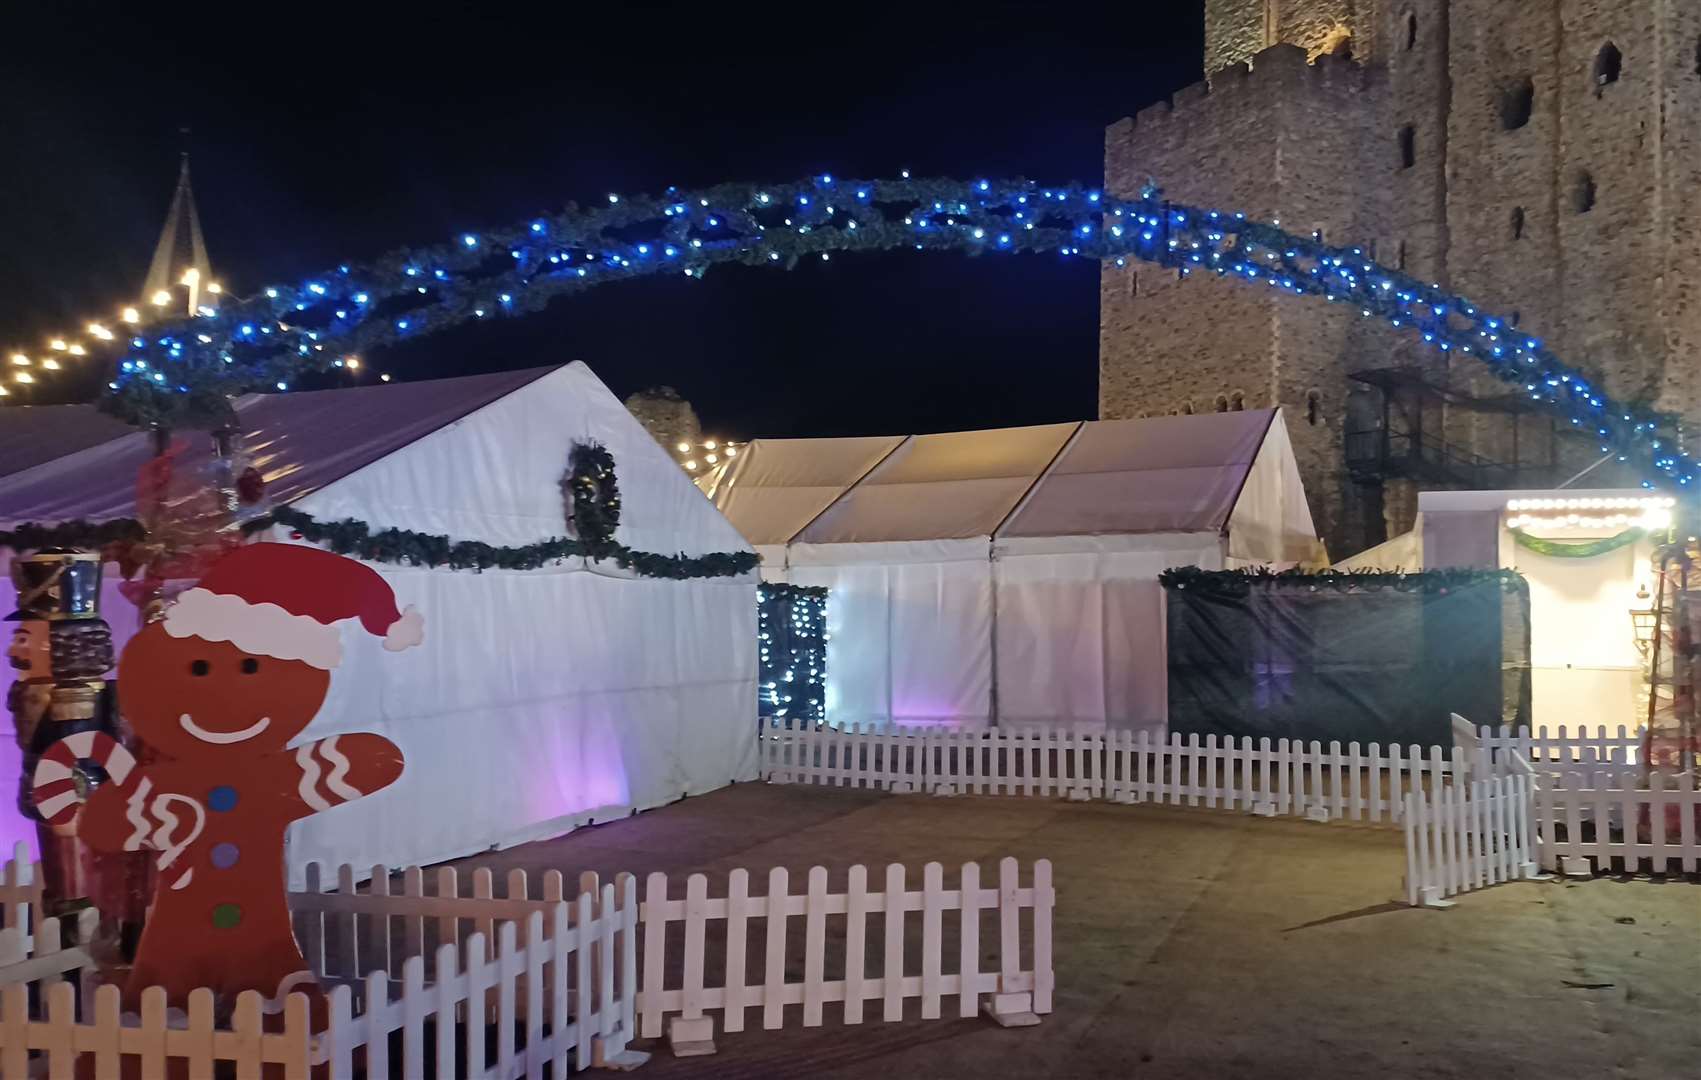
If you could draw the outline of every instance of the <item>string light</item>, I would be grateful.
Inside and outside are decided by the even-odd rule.
[[[1670,528],[1677,499],[1667,496],[1631,497],[1602,497],[1529,498],[1509,500],[1506,504],[1508,528],[1523,530],[1531,528],[1640,529],[1655,531]]]
[[[152,294],[150,300],[153,305],[163,307],[169,304],[171,300],[171,295],[168,290],[162,289]]]
[[[15,366],[20,366],[25,367],[30,366],[31,360],[27,355],[20,353],[13,353],[10,358],[10,362]]]
[[[128,306],[123,308],[120,314],[120,320],[127,324],[135,324],[140,322],[140,314],[137,308]]]
[[[828,589],[766,582],[758,586],[758,706],[761,717],[775,719],[793,719],[804,724],[816,724],[825,720],[825,692],[827,672],[827,615]]]
[[[570,210],[500,231],[514,259],[494,275],[484,271],[483,243],[469,249],[460,239],[425,252],[415,248],[310,280],[339,282],[321,297],[304,285],[269,287],[263,301],[242,305],[241,318],[269,313],[282,325],[307,309],[348,312],[313,331],[284,324],[264,342],[236,338],[237,311],[213,312],[194,322],[214,339],[205,347],[174,350],[158,339],[135,348],[133,359],[151,359],[176,376],[167,382],[119,371],[114,411],[137,423],[194,424],[200,404],[269,383],[279,375],[330,367],[323,342],[354,334],[368,349],[442,330],[472,318],[475,310],[505,314],[537,311],[555,295],[644,275],[679,270],[697,277],[714,265],[737,263],[787,267],[837,251],[898,250],[1028,253],[1052,252],[1107,261],[1137,259],[1175,269],[1184,277],[1198,268],[1285,293],[1346,302],[1442,353],[1463,352],[1628,460],[1633,452],[1646,484],[1688,485],[1701,477],[1701,464],[1677,449],[1672,419],[1617,404],[1550,352],[1538,337],[1506,330],[1510,322],[1482,311],[1467,299],[1366,259],[1361,249],[1331,247],[1237,213],[1169,203],[1154,186],[1124,200],[1078,184],[1042,188],[1026,181],[913,179],[906,173],[901,180],[861,181],[820,174],[792,184],[720,185],[697,193],[669,189],[661,197],[611,195],[606,205]],[[447,274],[423,299],[416,291],[419,261],[428,257]],[[406,296],[415,303],[406,319],[375,322],[384,301]],[[831,202],[841,192],[856,194],[858,227],[853,234]],[[207,363],[200,353],[236,355],[234,363]],[[165,338],[189,339],[188,328],[168,328]],[[669,246],[681,253],[676,259],[655,257]],[[349,308],[347,295],[371,298]],[[571,268],[559,258],[574,251]]]

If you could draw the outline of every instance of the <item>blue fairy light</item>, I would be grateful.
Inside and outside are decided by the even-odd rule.
[[[1546,391],[1530,391],[1563,417],[1595,420],[1608,410],[1626,417],[1607,440],[1656,451],[1641,459],[1666,481],[1691,479],[1695,462],[1651,446],[1657,436],[1672,434],[1658,422],[1619,407],[1545,351],[1539,338],[1507,335],[1504,320],[1433,284],[1423,286],[1367,260],[1364,248],[1328,248],[1317,231],[1307,240],[1229,211],[1166,205],[1154,185],[1142,189],[1136,201],[1077,186],[1041,188],[1014,181],[995,192],[986,176],[962,182],[931,180],[916,184],[839,181],[826,172],[800,184],[751,192],[749,209],[790,203],[798,220],[787,222],[786,235],[813,235],[804,249],[772,248],[765,236],[779,233],[772,223],[708,212],[711,198],[670,188],[665,203],[640,202],[613,220],[687,218],[669,226],[665,243],[651,240],[603,256],[624,274],[591,276],[622,279],[660,268],[654,248],[671,260],[689,252],[697,258],[681,272],[700,278],[706,266],[732,260],[793,264],[809,250],[829,261],[833,251],[897,246],[907,233],[912,247],[953,248],[960,234],[1010,250],[1018,227],[1031,238],[1023,249],[1094,258],[1122,267],[1136,258],[1187,273],[1202,262],[1247,281],[1357,307],[1364,318],[1377,316],[1443,351],[1479,355],[1498,370],[1536,373],[1533,385],[1552,382]],[[160,342],[161,349],[184,364],[183,383],[198,391],[197,374],[215,357],[254,379],[281,355],[284,370],[268,372],[267,383],[311,360],[321,330],[293,326],[285,305],[301,312],[330,292],[324,276],[292,289],[266,288],[276,323],[241,318],[234,304],[224,312],[206,307],[183,341]],[[363,288],[335,310],[334,333],[361,332],[374,347],[409,330],[440,330],[460,318],[483,318],[486,308],[458,308],[455,295],[435,295],[414,281],[426,272],[404,254],[380,258],[363,271]],[[508,249],[516,262],[499,270],[495,286],[535,285],[539,302],[550,297],[549,287],[585,283],[597,253],[584,251],[605,217],[571,212],[557,219],[529,218],[511,231],[528,241]],[[372,334],[367,318],[403,295],[444,312],[440,320],[415,311]],[[854,218],[814,196],[839,182],[865,207]],[[867,203],[877,194],[935,208],[924,216]],[[575,262],[574,250],[587,256],[572,274],[531,275],[546,258],[551,268]],[[695,207],[702,207],[712,237],[689,233]],[[482,248],[481,235],[455,234],[460,250]],[[1100,224],[1111,232],[1104,245],[1086,246]],[[1048,215],[1037,218],[1030,208],[1035,197],[1047,200]],[[438,283],[453,280],[448,267],[427,268]],[[844,221],[841,230],[818,231],[821,218]],[[560,232],[550,248],[537,247],[534,238]],[[1524,364],[1507,365],[1514,352]],[[152,347],[136,338],[138,351]]]

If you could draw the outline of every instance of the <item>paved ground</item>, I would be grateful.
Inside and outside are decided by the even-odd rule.
[[[849,864],[903,862],[918,876],[923,862],[1051,858],[1056,876],[1056,1010],[1039,1028],[1002,1030],[980,1020],[916,1021],[843,1027],[833,1006],[823,1028],[721,1035],[715,1058],[672,1059],[662,1045],[641,1075],[652,1077],[972,1077],[1259,1078],[1572,1077],[1657,1078],[1694,1076],[1701,1057],[1701,884],[1611,880],[1514,884],[1464,896],[1451,911],[1412,910],[1392,903],[1404,870],[1399,831],[1258,818],[1228,812],[991,797],[944,799],[750,783],[555,840],[470,859],[464,865],[710,874],[713,896],[734,866],[760,873],[783,864],[797,883],[812,864],[828,865],[837,889]]]

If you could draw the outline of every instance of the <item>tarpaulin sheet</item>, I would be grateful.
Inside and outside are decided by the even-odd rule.
[[[1176,732],[1259,738],[1430,745],[1449,742],[1449,713],[1457,713],[1477,723],[1528,723],[1530,702],[1529,593],[1515,575],[1490,574],[1425,587],[1409,574],[1404,585],[1349,587],[1302,578],[1244,578],[1207,575],[1167,589],[1170,730]]]

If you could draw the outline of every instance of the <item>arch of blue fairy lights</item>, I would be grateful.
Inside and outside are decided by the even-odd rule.
[[[232,395],[255,390],[288,391],[302,376],[343,367],[351,356],[464,324],[536,311],[555,297],[611,282],[673,272],[697,278],[719,264],[788,267],[840,254],[907,249],[971,254],[1032,253],[1127,264],[1132,259],[1173,269],[1182,275],[1211,274],[1340,305],[1358,317],[1380,319],[1443,353],[1463,353],[1599,441],[1601,452],[1635,464],[1646,487],[1687,488],[1701,467],[1678,443],[1676,418],[1616,402],[1536,338],[1467,299],[1378,264],[1358,247],[1336,247],[1239,214],[1169,202],[1152,186],[1133,199],[1116,198],[1080,184],[1048,186],[1025,180],[912,179],[907,173],[897,179],[861,180],[822,175],[787,184],[729,184],[631,197],[610,194],[604,202],[459,236],[429,247],[399,249],[362,264],[344,264],[295,284],[269,286],[253,297],[132,338],[108,385],[107,409],[140,425],[211,428],[227,417]]]

